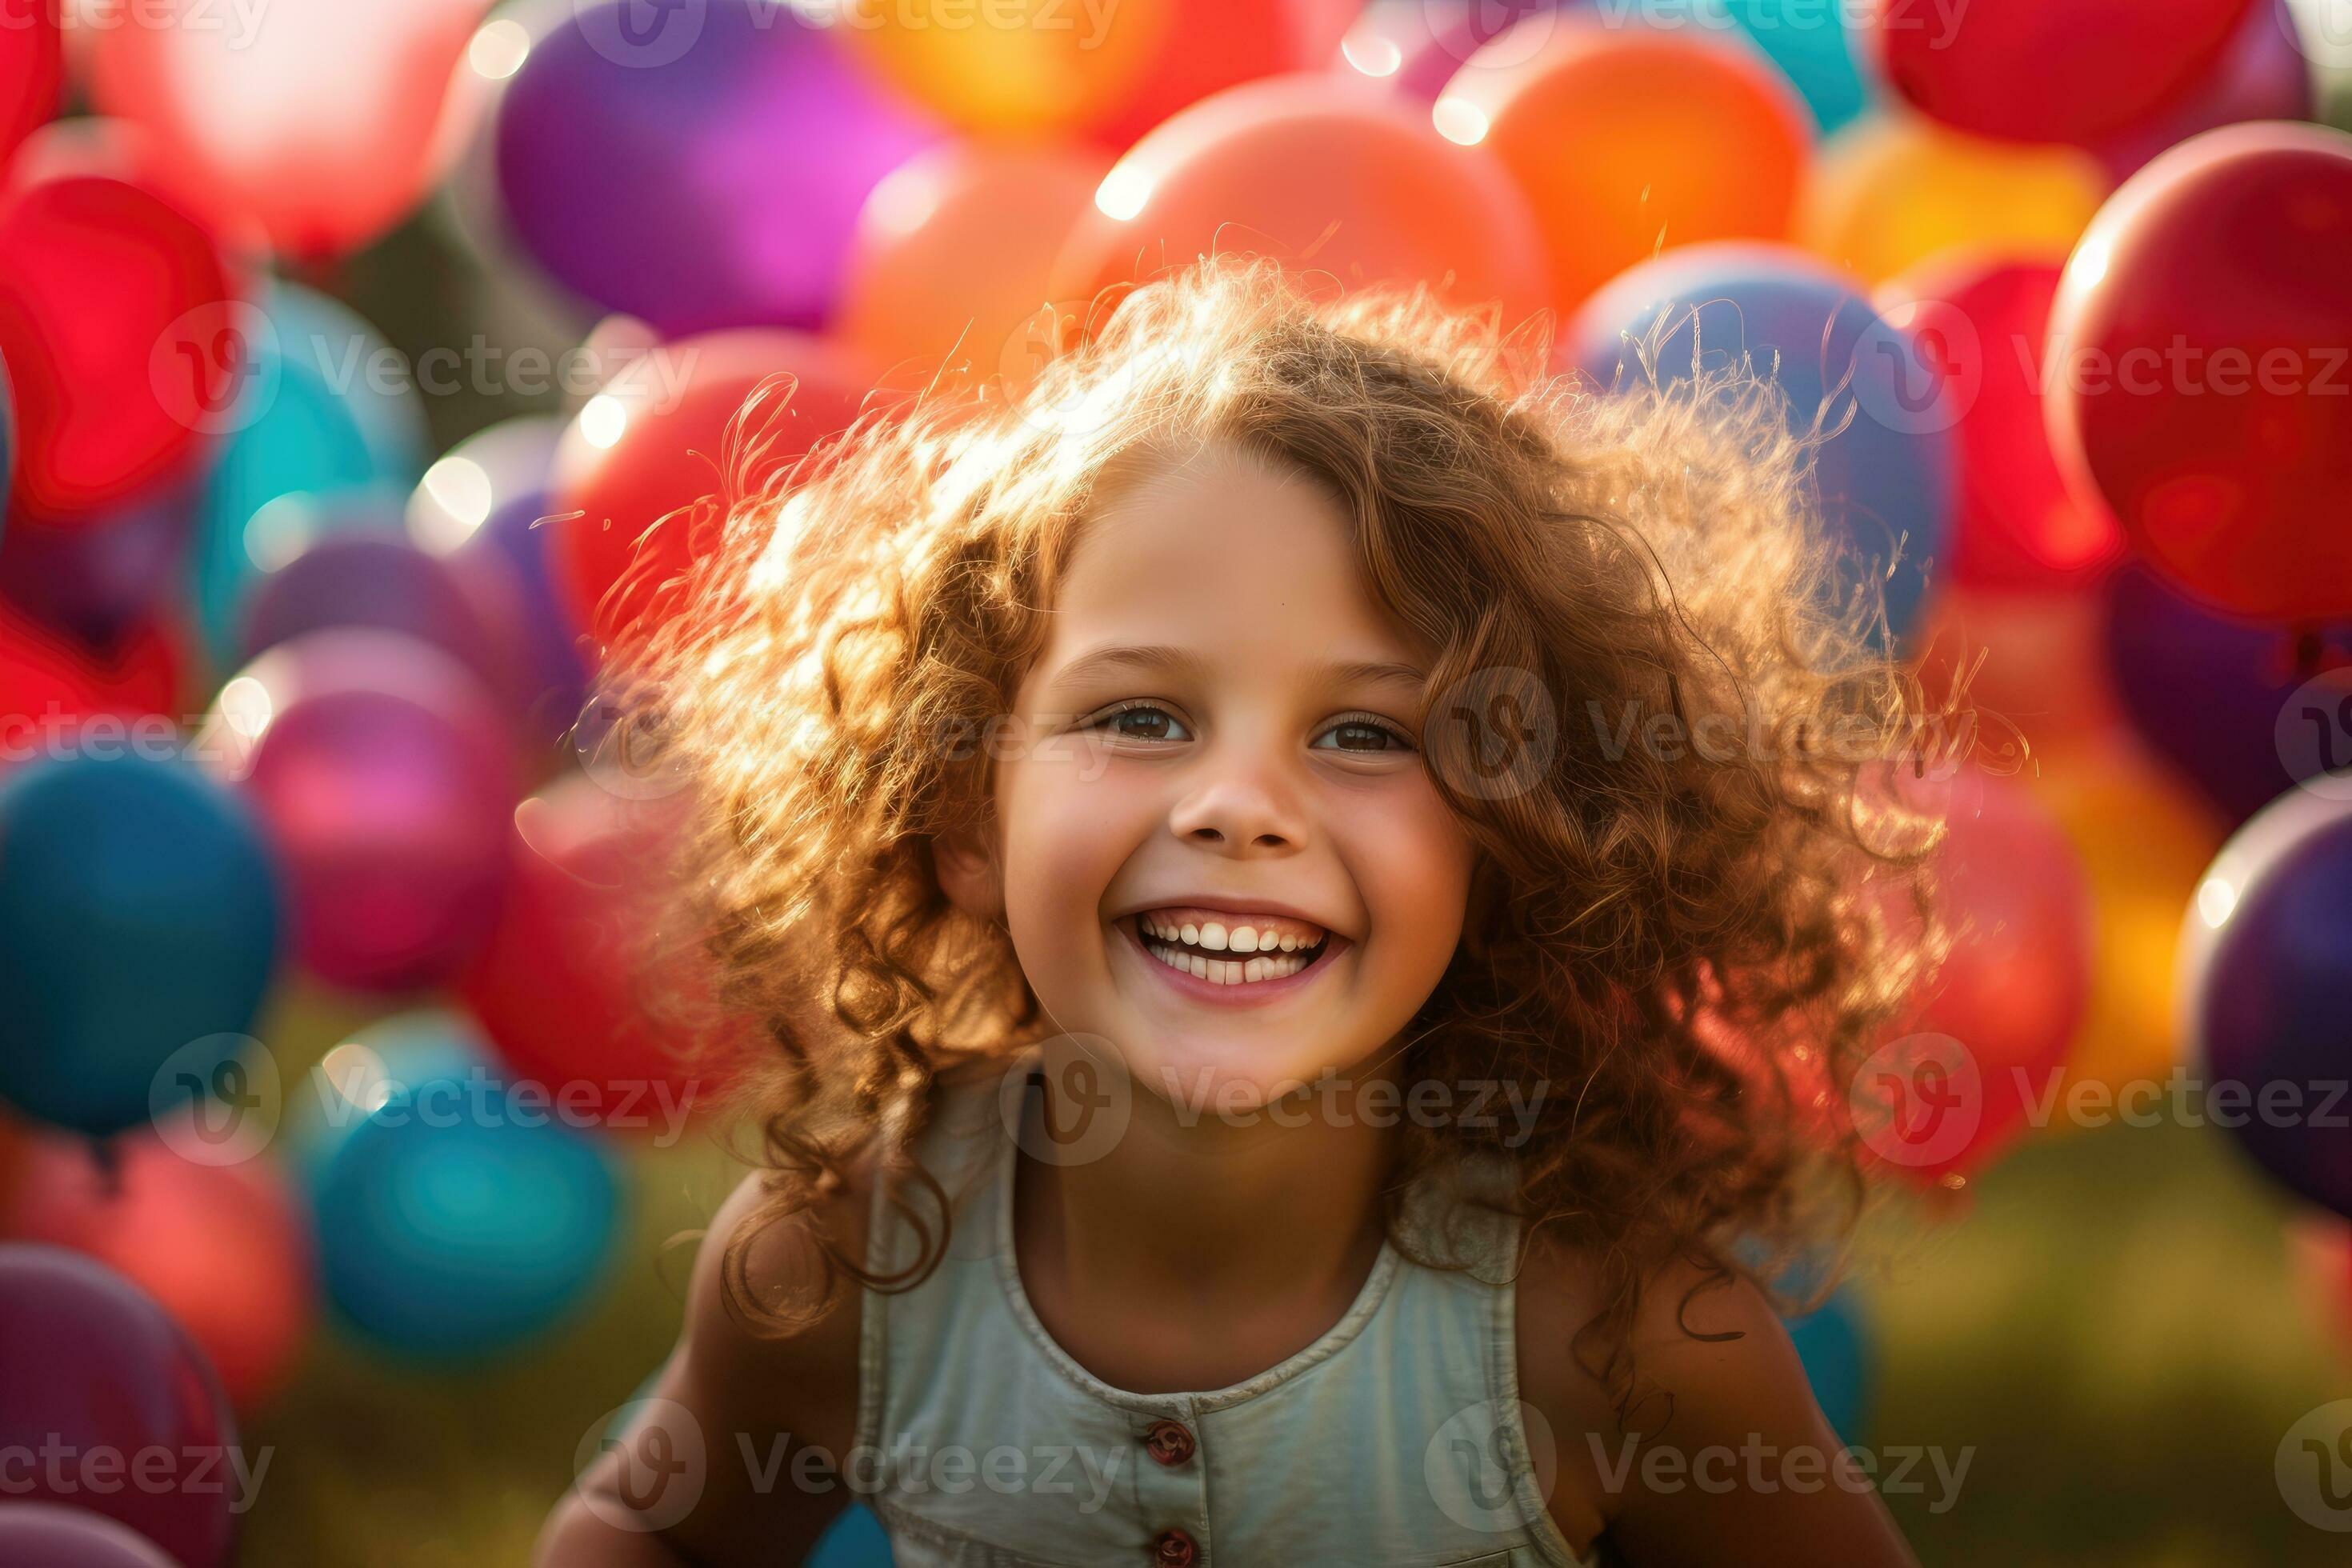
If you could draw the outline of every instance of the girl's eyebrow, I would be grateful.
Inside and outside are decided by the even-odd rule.
[[[1165,672],[1195,679],[1203,672],[1206,661],[1196,652],[1168,645],[1107,645],[1076,656],[1065,664],[1045,689],[1049,694],[1077,684],[1097,674],[1117,671]],[[1408,663],[1381,660],[1331,660],[1309,667],[1308,677],[1330,687],[1390,683],[1419,691],[1427,679],[1425,672]]]

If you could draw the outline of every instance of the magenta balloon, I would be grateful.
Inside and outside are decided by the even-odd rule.
[[[246,659],[307,633],[336,626],[364,626],[402,633],[435,646],[457,659],[502,698],[518,688],[511,594],[501,603],[444,561],[416,547],[404,533],[387,528],[321,531],[289,562],[257,582],[240,619],[240,652]]]
[[[237,1438],[232,1413],[213,1370],[187,1336],[153,1300],[116,1272],[80,1253],[45,1244],[0,1243],[0,1454],[30,1453],[33,1462],[9,1466],[8,1493],[0,1497],[0,1563],[16,1565],[49,1562],[82,1568],[144,1563],[118,1541],[87,1557],[39,1555],[73,1537],[44,1519],[11,1526],[6,1521],[47,1502],[104,1516],[161,1548],[184,1568],[221,1568],[234,1560],[237,1471],[228,1461]],[[142,1454],[151,1475],[160,1462],[180,1484],[137,1485]]]
[[[222,689],[201,751],[256,807],[289,872],[298,960],[320,979],[358,991],[397,992],[446,980],[473,956],[495,926],[507,884],[506,839],[520,785],[501,713],[477,677],[442,650],[396,631],[341,626],[307,633],[270,649]]]
[[[143,1537],[108,1518],[81,1509],[47,1503],[12,1502],[0,1509],[0,1561],[14,1568],[177,1568],[172,1560]]]
[[[556,280],[593,304],[639,316],[670,337],[740,326],[821,327],[835,304],[859,208],[880,178],[941,133],[859,68],[838,38],[779,0],[698,0],[657,6],[629,0],[583,0],[548,6],[525,62],[501,93],[492,130],[496,188],[513,237]]]

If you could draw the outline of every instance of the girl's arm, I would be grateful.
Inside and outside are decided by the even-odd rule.
[[[723,1568],[731,1563],[799,1563],[850,1498],[840,1479],[856,1419],[860,1292],[854,1280],[835,1279],[814,1322],[783,1339],[759,1338],[739,1322],[724,1303],[719,1270],[726,1242],[759,1200],[757,1175],[745,1178],[715,1216],[697,1253],[681,1339],[635,1419],[557,1502],[534,1548],[534,1568]],[[863,1256],[866,1212],[860,1180],[842,1194],[761,1234],[748,1258],[750,1284],[763,1301],[824,1279],[816,1227],[824,1225],[851,1258]]]
[[[1789,1334],[1762,1294],[1746,1280],[1710,1283],[1692,1295],[1704,1275],[1679,1264],[1648,1280],[1630,1343],[1640,1392],[1626,1415],[1639,1441],[1620,1428],[1603,1385],[1575,1362],[1570,1340],[1591,1311],[1580,1289],[1594,1276],[1580,1261],[1540,1247],[1520,1280],[1520,1358],[1526,1398],[1551,1427],[1558,1461],[1549,1510],[1571,1542],[1585,1545],[1599,1528],[1630,1568],[1696,1568],[1734,1560],[1761,1568],[1811,1568],[1827,1562],[1857,1568],[1918,1568],[1878,1493],[1876,1469],[1856,1465],[1820,1409]],[[1739,1334],[1714,1342],[1693,1335]]]

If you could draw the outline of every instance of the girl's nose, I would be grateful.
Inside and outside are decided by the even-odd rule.
[[[1171,829],[1188,842],[1232,856],[1278,854],[1295,850],[1307,840],[1298,805],[1272,767],[1227,760],[1212,760],[1194,788],[1188,791],[1171,813]]]

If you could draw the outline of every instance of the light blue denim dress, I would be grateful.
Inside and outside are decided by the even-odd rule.
[[[1514,1339],[1516,1220],[1481,1214],[1466,1247],[1458,1223],[1431,1255],[1474,1262],[1470,1272],[1430,1269],[1385,1244],[1351,1309],[1316,1342],[1243,1384],[1203,1393],[1136,1394],[1109,1385],[1085,1370],[1047,1334],[1024,1293],[1015,1263],[1011,1220],[1016,1146],[995,1081],[945,1090],[918,1150],[953,1203],[950,1246],[939,1267],[913,1290],[864,1294],[857,1444],[869,1461],[864,1491],[887,1532],[898,1568],[1098,1568],[1118,1563],[1186,1568],[1591,1566],[1577,1554],[1546,1511],[1518,1391]],[[877,1185],[868,1260],[881,1273],[910,1267],[922,1248],[907,1214]]]

